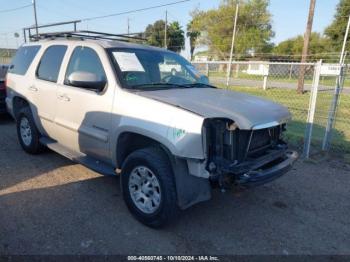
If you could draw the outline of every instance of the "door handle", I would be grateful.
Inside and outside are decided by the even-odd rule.
[[[63,95],[58,95],[58,99],[65,101],[68,101],[66,102],[70,101],[70,98],[65,94],[61,94]]]
[[[38,90],[39,89],[34,86],[30,86],[28,89],[31,91],[37,92]]]

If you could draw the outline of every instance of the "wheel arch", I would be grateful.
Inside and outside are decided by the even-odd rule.
[[[16,120],[18,116],[18,114],[22,108],[27,107],[31,108],[30,107],[30,103],[24,98],[20,96],[17,96],[13,97],[12,101],[13,115]]]
[[[133,152],[139,149],[150,147],[159,147],[168,158],[170,162],[173,162],[174,157],[170,150],[162,143],[148,136],[144,135],[134,132],[129,131],[125,131],[118,136],[116,148],[116,162],[117,168],[121,169],[124,162],[128,155]]]

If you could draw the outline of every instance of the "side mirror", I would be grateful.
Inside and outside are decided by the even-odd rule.
[[[99,79],[97,75],[93,73],[81,71],[71,73],[68,77],[68,84],[72,86],[84,88],[93,90],[98,91],[102,91],[106,84],[106,80],[104,79]]]

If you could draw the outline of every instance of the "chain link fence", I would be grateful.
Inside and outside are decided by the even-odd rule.
[[[297,63],[254,61],[236,61],[232,63],[230,77],[227,77],[227,72],[228,62],[222,61],[210,61],[206,62],[192,62],[201,73],[208,76],[209,80],[213,85],[266,98],[286,106],[293,115],[293,119],[289,124],[287,131],[286,137],[289,143],[298,148],[305,153],[308,148],[306,143],[311,143],[307,154],[312,154],[320,152],[324,149],[324,141],[329,119],[332,114],[331,106],[333,101],[337,79],[340,73],[340,68],[337,64],[307,63]],[[331,136],[330,150],[334,152],[346,153],[350,153],[350,79],[344,78],[342,91],[340,95],[338,110],[336,111]],[[304,74],[304,93],[297,93],[299,74]],[[344,73],[344,77],[349,69],[345,68]]]
[[[10,63],[12,59],[12,57],[1,57],[0,55],[0,64],[10,64]]]

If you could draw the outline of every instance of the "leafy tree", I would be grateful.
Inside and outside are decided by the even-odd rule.
[[[268,9],[269,0],[241,0],[240,2],[234,51],[236,56],[244,56],[253,53],[263,53],[271,51],[273,46],[270,41],[274,34],[271,25],[271,15]],[[193,22],[191,27],[193,30],[201,32],[200,43],[208,46],[211,53],[219,57],[217,58],[225,59],[229,57],[233,28],[233,23],[236,5],[236,0],[223,0],[217,9],[213,9],[206,11],[202,11],[196,10],[192,12],[192,20]]]
[[[340,0],[340,2],[338,3],[334,19],[330,26],[327,27],[325,31],[325,35],[329,37],[331,41],[332,48],[336,51],[340,51],[342,46],[345,35],[348,19],[350,11],[350,0]],[[347,49],[348,51],[350,47],[349,39],[348,38]]]
[[[163,20],[158,20],[153,24],[149,24],[146,28],[145,32],[145,36],[147,40],[148,44],[155,46],[162,47],[164,47],[164,39],[165,31],[164,33],[165,27],[165,21]]]
[[[195,30],[193,30],[193,21],[190,21],[189,25],[188,23],[187,26],[187,32],[186,36],[189,38],[190,42],[190,47],[191,61],[193,58],[194,52],[196,45],[197,40],[200,35],[200,32]]]
[[[171,22],[167,27],[167,43],[168,49],[176,52],[180,52],[184,47],[185,41],[184,32],[178,22]],[[159,20],[152,24],[151,24],[146,27],[145,34],[148,44],[155,46],[161,47],[165,46],[164,42],[165,32],[165,20]]]
[[[327,37],[323,36],[319,33],[313,32],[310,37],[309,52],[309,60],[314,60],[323,58],[327,58],[327,53],[331,52],[331,45],[330,41]],[[286,55],[294,57],[295,59],[300,58],[301,54],[302,54],[303,44],[304,39],[302,35],[292,38],[286,40],[278,44],[273,50],[274,55],[277,56]]]

